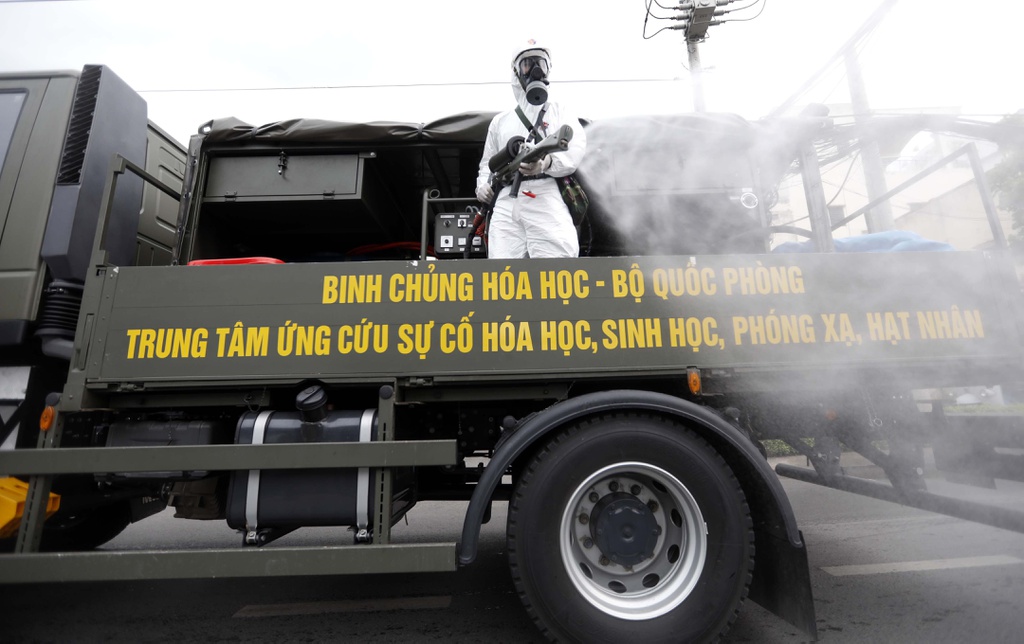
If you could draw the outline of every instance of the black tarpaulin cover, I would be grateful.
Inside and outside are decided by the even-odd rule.
[[[425,142],[438,143],[483,143],[494,112],[466,112],[423,124],[381,121],[364,123],[341,122],[316,119],[293,119],[255,126],[232,117],[213,120],[199,128],[207,143],[228,144],[274,144],[287,143],[326,144],[372,143],[376,144]]]

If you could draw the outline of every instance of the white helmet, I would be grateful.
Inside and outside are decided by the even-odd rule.
[[[512,59],[512,66],[513,70],[518,72],[518,64],[521,59],[534,56],[543,57],[549,70],[551,66],[551,55],[549,49],[534,39],[530,39],[515,49]]]

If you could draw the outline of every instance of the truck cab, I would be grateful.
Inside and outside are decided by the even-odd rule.
[[[6,354],[42,343],[45,353],[67,353],[58,340],[72,338],[77,311],[65,309],[79,299],[89,263],[99,214],[99,204],[115,152],[147,168],[168,182],[181,181],[184,169],[184,148],[147,119],[145,102],[106,66],[88,66],[80,72],[45,72],[0,75],[0,262],[0,345]],[[177,202],[136,180],[123,187],[124,194],[118,196],[112,211],[110,250],[119,263],[134,265],[170,264],[177,211]]]
[[[128,178],[102,213],[101,208],[115,153],[149,170],[158,180],[180,187],[185,167],[185,148],[148,119],[146,102],[108,67],[90,64],[80,71],[47,71],[0,74],[0,383],[0,442],[5,450],[36,447],[39,417],[47,394],[62,390],[67,377],[82,300],[100,222],[108,224],[103,240],[112,260],[127,266],[169,265],[172,260],[178,201],[137,178]],[[70,501],[51,524],[67,537],[56,541],[63,547],[95,544],[95,535],[114,535],[131,520],[127,505],[118,505],[115,512],[105,511],[106,525],[99,527]],[[55,488],[71,496],[96,497],[92,478],[66,477]],[[11,530],[0,531],[0,543],[11,542]]]

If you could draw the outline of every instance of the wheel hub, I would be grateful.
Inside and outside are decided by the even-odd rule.
[[[635,496],[622,492],[616,492],[603,497],[595,506],[590,518],[591,536],[603,554],[614,563],[627,567],[633,566],[652,557],[661,531],[651,510]]]

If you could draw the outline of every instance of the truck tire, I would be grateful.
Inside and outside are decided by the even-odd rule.
[[[711,642],[728,630],[748,592],[753,570],[754,534],[749,509],[737,478],[719,454],[702,438],[679,423],[653,414],[621,413],[585,420],[559,433],[538,451],[522,472],[509,505],[507,543],[512,578],[527,611],[550,640],[569,642]]]

